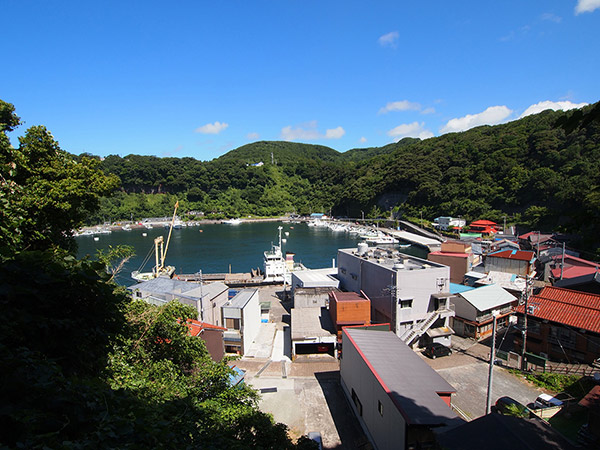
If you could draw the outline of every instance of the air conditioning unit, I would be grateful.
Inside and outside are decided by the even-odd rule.
[[[527,309],[527,313],[533,315],[535,312],[535,306],[528,306]]]

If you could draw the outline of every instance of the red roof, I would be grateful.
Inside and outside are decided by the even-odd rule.
[[[564,255],[564,263],[563,278],[573,278],[587,275],[595,273],[599,268],[599,264],[594,262],[589,261],[566,254]],[[560,266],[550,270],[552,275],[555,279],[559,279],[561,270]],[[553,255],[552,260],[556,263],[560,264],[562,261],[562,255]]]
[[[529,261],[533,261],[535,253],[532,251],[516,250],[512,250],[503,250],[493,253],[489,254],[488,257],[495,257],[514,260]]]
[[[544,320],[548,320],[557,323],[598,333],[600,333],[600,295],[591,294],[555,287],[545,287],[539,294],[531,297],[528,302],[528,305],[533,307],[531,314],[528,310],[528,315]],[[524,304],[517,307],[517,312],[524,313]]]
[[[188,319],[187,325],[190,331],[191,336],[198,336],[203,329],[213,329],[225,331],[228,329],[222,327],[207,323],[191,319]]]
[[[494,222],[487,220],[478,220],[471,223],[470,226],[476,225],[477,226],[494,226],[498,224]]]

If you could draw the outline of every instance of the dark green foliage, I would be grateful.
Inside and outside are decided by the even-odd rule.
[[[395,207],[407,216],[432,218],[441,215],[463,216],[468,220],[483,218],[499,221],[507,214],[522,228],[553,229],[582,234],[586,245],[598,246],[600,233],[600,102],[578,110],[564,112],[547,111],[499,126],[483,126],[461,133],[453,133],[422,141],[410,138],[380,148],[354,149],[341,154],[327,147],[287,142],[259,142],[243,146],[209,162],[202,162],[189,158],[182,159],[133,156],[107,158],[102,165],[104,169],[119,176],[127,192],[103,203],[102,217],[123,218],[168,214],[167,202],[159,204],[153,197],[134,197],[136,192],[177,194],[182,200],[182,210],[200,210],[214,217],[253,215],[271,216],[294,212],[304,214],[323,212],[361,218],[361,211],[371,211],[375,206],[386,212]],[[258,168],[251,164],[265,163]]]

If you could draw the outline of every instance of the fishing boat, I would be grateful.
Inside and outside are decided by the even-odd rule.
[[[131,277],[138,282],[148,281],[158,277],[172,277],[175,271],[175,266],[166,266],[165,262],[168,249],[172,232],[174,228],[176,213],[178,206],[178,202],[176,202],[167,240],[166,245],[164,245],[164,239],[162,235],[154,239],[154,243],[155,265],[151,272],[141,272],[141,271],[151,256],[152,249],[151,249],[139,270],[132,272]]]
[[[283,253],[282,246],[285,241],[282,237],[282,229],[281,225],[278,229],[279,233],[278,240],[278,245],[272,244],[271,251],[264,251],[264,283],[278,283],[291,284],[291,272],[298,270],[304,270],[307,268],[300,263],[294,263],[294,254],[290,252]]]

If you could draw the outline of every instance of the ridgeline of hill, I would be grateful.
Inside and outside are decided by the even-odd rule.
[[[435,217],[441,215],[462,216],[468,219],[485,218],[500,221],[505,214],[511,222],[527,228],[555,229],[583,234],[587,245],[598,245],[600,210],[600,102],[580,109],[563,112],[550,110],[501,125],[480,127],[425,140],[409,138],[379,148],[353,149],[343,153],[324,146],[285,142],[257,142],[240,147],[212,161],[204,162],[189,158],[162,158],[130,155],[126,157],[109,156],[102,163],[103,170],[121,178],[122,188],[114,197],[102,200],[102,209],[93,220],[168,215],[173,203],[171,196],[177,196],[184,210],[197,210],[220,217],[249,215],[273,216],[291,212],[301,213],[324,212],[352,217],[388,215],[390,209],[409,216]]]

